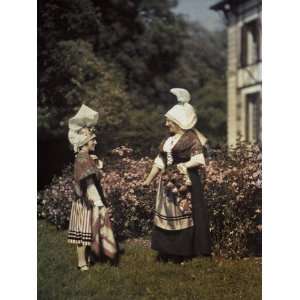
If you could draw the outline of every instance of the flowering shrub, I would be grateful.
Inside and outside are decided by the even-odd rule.
[[[262,187],[261,170],[261,152],[259,147],[241,144],[235,149],[228,153],[227,148],[212,151],[206,167],[206,174],[204,190],[208,203],[210,218],[210,228],[213,244],[213,254],[217,256],[230,257],[241,257],[257,253],[261,234],[261,191]],[[133,157],[133,150],[123,146],[113,150],[109,161],[105,161],[102,182],[103,188],[107,196],[107,200],[112,209],[114,229],[118,239],[122,239],[150,234],[152,227],[153,212],[156,193],[156,183],[147,188],[143,188],[142,183],[146,174],[150,171],[153,161],[148,157],[138,159]],[[60,229],[66,229],[68,225],[71,205],[74,198],[72,166],[68,166],[60,177],[54,177],[50,186],[38,194],[38,217],[45,218]],[[179,191],[184,185],[177,186],[178,182],[174,179],[180,175],[172,168],[171,177],[167,176],[163,177],[166,182],[169,192],[175,192],[184,200],[189,198],[188,190]],[[182,201],[185,205],[182,209],[187,209],[186,203]]]
[[[227,257],[240,257],[252,254],[260,254],[261,228],[261,216],[262,212],[261,199],[262,184],[261,159],[261,151],[259,147],[255,145],[239,144],[238,147],[229,153],[224,149],[213,151],[211,159],[206,168],[206,173],[205,196],[208,200],[211,225],[210,223],[210,230],[212,235],[214,250],[214,254]]]
[[[106,195],[107,201],[112,210],[113,221],[114,229],[119,239],[131,237],[135,237],[150,233],[152,227],[153,211],[156,191],[154,186],[147,188],[143,188],[142,184],[145,175],[152,166],[152,160],[148,157],[137,159],[131,158],[133,150],[126,147],[122,146],[113,150],[108,162],[104,168],[101,183]],[[38,218],[45,218],[52,223],[56,225],[58,229],[66,229],[68,226],[72,201],[76,199],[73,190],[73,166],[68,166],[60,177],[54,177],[50,186],[38,194]]]
[[[58,229],[64,229],[68,226],[72,202],[75,198],[74,189],[73,170],[72,166],[68,166],[67,168],[63,170],[62,176],[58,177],[55,175],[50,186],[43,191],[38,194],[37,212],[38,218],[46,218],[50,222],[56,225]]]
[[[104,171],[101,183],[103,188],[107,195],[107,199],[112,208],[113,222],[115,231],[119,239],[123,239],[129,237],[135,237],[151,233],[156,191],[154,186],[147,188],[142,187],[142,183],[146,174],[148,173],[152,166],[153,161],[148,157],[137,159],[132,158],[133,150],[122,145],[121,147],[114,149],[106,170]]]

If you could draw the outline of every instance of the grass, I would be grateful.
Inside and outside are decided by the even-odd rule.
[[[125,246],[125,253],[122,257],[118,267],[113,267],[108,264],[96,264],[88,272],[81,272],[76,269],[76,255],[75,246],[66,243],[67,231],[57,231],[55,227],[43,221],[38,221],[38,299],[73,299],[117,300],[138,299],[166,299],[233,300],[237,299],[250,300],[261,299],[261,259],[250,258],[246,260],[219,260],[203,258],[198,258],[182,266],[169,263],[163,264],[155,262],[155,252],[150,249],[145,244],[135,240],[127,242]]]

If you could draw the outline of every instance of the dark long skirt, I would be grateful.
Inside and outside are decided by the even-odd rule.
[[[194,226],[183,230],[165,230],[154,226],[152,234],[151,248],[161,253],[170,255],[191,256],[207,256],[211,254],[211,244],[209,231],[209,227],[207,203],[203,196],[203,187],[200,175],[194,170],[189,171],[189,175],[192,182],[192,213],[194,224]]]

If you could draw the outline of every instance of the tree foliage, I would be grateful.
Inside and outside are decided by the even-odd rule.
[[[93,0],[38,0],[38,139],[66,138],[67,132],[67,121],[79,108],[82,103],[89,105],[100,113],[98,133],[107,149],[122,144],[127,144],[145,151],[157,146],[163,135],[164,113],[177,102],[175,97],[169,93],[170,87],[185,87],[192,93],[192,102],[199,115],[199,129],[207,135],[211,142],[223,142],[226,134],[225,117],[225,54],[226,46],[224,32],[211,33],[198,24],[189,23],[180,16],[173,13],[172,9],[177,3],[173,0],[109,0],[105,1]]]

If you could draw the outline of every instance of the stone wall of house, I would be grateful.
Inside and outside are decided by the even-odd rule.
[[[235,15],[232,13],[229,14],[228,29],[227,27],[228,45],[227,86],[227,138],[228,146],[235,146],[239,133],[244,140],[246,136],[246,96],[248,93],[261,92],[261,63],[256,64],[242,69],[240,64],[241,48],[241,31],[243,24],[252,20],[260,17],[261,8],[256,5],[260,2],[256,0],[247,1],[237,8],[237,12],[245,12]]]

